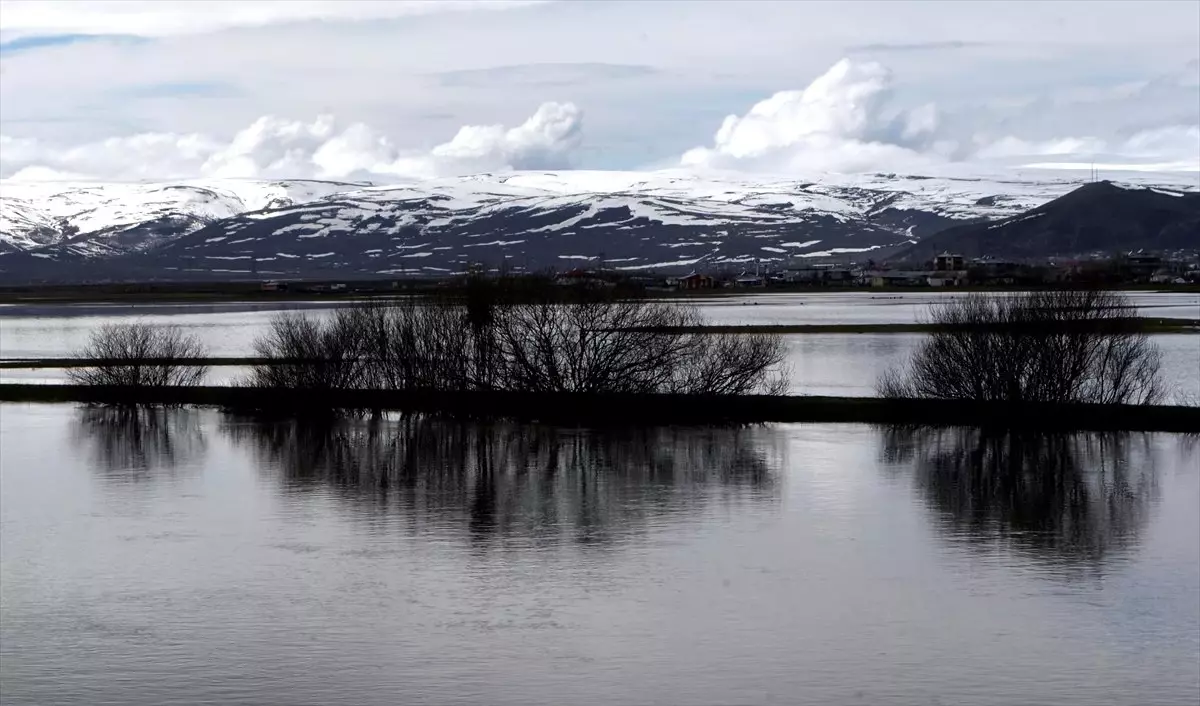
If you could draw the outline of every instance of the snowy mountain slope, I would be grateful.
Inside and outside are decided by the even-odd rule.
[[[263,272],[288,272],[310,269],[376,274],[426,274],[464,270],[472,263],[515,269],[567,268],[603,259],[606,266],[632,269],[688,267],[703,261],[715,265],[782,259],[807,252],[825,241],[862,251],[910,242],[895,230],[826,210],[784,213],[736,204],[716,204],[626,193],[528,196],[505,198],[477,194],[470,202],[443,193],[390,188],[365,190],[288,209],[275,209],[227,219],[149,253],[163,266],[200,270],[220,264],[244,266],[253,260]]]
[[[111,239],[117,250],[133,249],[198,229],[208,223],[249,211],[304,202],[360,185],[336,182],[223,180],[184,182],[173,184],[118,184],[0,181],[0,251],[23,250],[65,242],[106,244]],[[108,249],[100,247],[97,254],[104,254]]]
[[[1183,191],[1159,187],[1135,188],[1100,181],[1084,185],[1070,193],[1016,216],[994,222],[970,224],[949,228],[921,240],[896,256],[911,261],[927,260],[946,250],[972,257],[987,255],[1004,258],[1021,258],[1110,252],[1114,250],[1142,250],[1149,251],[1200,250],[1200,191]]]
[[[376,185],[305,182],[213,181],[155,185],[28,185],[0,183],[0,236],[10,252],[0,256],[0,281],[21,277],[40,280],[262,276],[363,276],[433,274],[462,271],[472,264],[515,270],[564,269],[588,263],[633,270],[744,267],[757,262],[780,262],[799,257],[883,257],[951,226],[1011,218],[1077,189],[1081,181],[1043,172],[1035,180],[1010,175],[951,177],[822,174],[806,180],[715,173],[566,171],[487,174]],[[1171,176],[1131,175],[1130,186],[1172,186]]]

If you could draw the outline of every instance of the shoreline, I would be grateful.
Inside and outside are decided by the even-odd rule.
[[[482,391],[452,392],[373,390],[341,390],[316,393],[310,390],[224,387],[113,388],[70,385],[0,384],[0,402],[29,403],[77,403],[121,406],[144,405],[202,406],[288,417],[327,416],[340,409],[426,413],[466,419],[503,418],[571,426],[719,425],[770,423],[859,423],[908,426],[965,426],[1027,431],[1146,431],[1200,433],[1200,407],[1119,405],[978,403],[957,401],[807,396],[546,393]]]
[[[927,334],[956,329],[929,323],[908,324],[761,324],[739,325],[703,325],[655,329],[654,332],[669,334],[798,335]],[[1132,317],[1121,322],[1129,326],[1127,330],[1139,333],[1166,335],[1200,335],[1200,319],[1189,319],[1165,317]],[[206,356],[181,360],[144,359],[144,364],[165,364],[202,365],[210,367],[247,366],[263,364],[303,363],[308,361],[244,356]],[[93,366],[106,361],[77,357],[60,357],[0,359],[0,369],[62,369]]]
[[[194,283],[60,286],[0,287],[0,305],[39,305],[169,303],[175,304],[337,302],[380,299],[384,300],[412,296],[442,295],[454,289],[444,286],[423,283],[397,289],[372,287],[371,283],[351,282],[348,290],[319,292],[309,291],[261,291],[259,283],[231,283],[207,286]],[[996,293],[1038,291],[1057,288],[1028,286],[966,286],[962,287],[753,287],[695,290],[645,289],[646,298],[671,300],[716,299],[764,295],[903,294],[970,293]],[[1200,284],[1174,285],[1117,285],[1107,289],[1122,292],[1176,294],[1200,294]]]

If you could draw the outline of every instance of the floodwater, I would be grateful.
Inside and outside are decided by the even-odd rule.
[[[329,309],[330,303],[218,303],[200,304],[9,305],[0,307],[0,358],[62,357],[84,345],[90,332],[100,324],[135,319],[177,325],[205,340],[215,356],[251,356],[253,340],[264,328],[270,316],[283,307],[319,312]],[[721,324],[867,324],[914,323],[922,320],[929,304],[956,294],[931,292],[905,293],[850,292],[846,293],[758,294],[701,300],[697,304],[710,322]],[[920,340],[920,334],[807,334],[787,336],[792,394],[848,396],[874,396],[876,380],[883,372],[906,359]],[[1163,374],[1173,401],[1193,404],[1200,400],[1200,335],[1168,334],[1153,337],[1163,352]],[[1132,293],[1127,295],[1141,316],[1200,319],[1200,293]],[[0,382],[64,382],[62,370],[0,370]],[[208,384],[225,384],[245,371],[226,367],[211,370]]]
[[[856,425],[773,425],[740,429],[671,428],[607,431],[390,419],[318,425],[255,421],[206,410],[117,411],[66,405],[0,405],[0,703],[35,704],[541,705],[921,704],[1194,706],[1200,698],[1200,452],[1195,439],[1170,435],[986,436],[975,430],[907,431]]]

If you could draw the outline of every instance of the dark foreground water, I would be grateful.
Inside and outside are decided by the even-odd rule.
[[[834,425],[600,432],[513,425],[463,426],[429,422],[360,422],[324,427],[256,423],[208,411],[180,410],[132,415],[68,406],[0,406],[0,700],[5,704],[514,704],[1114,704],[1195,705],[1200,699],[1200,458],[1195,441],[1167,434],[998,439],[967,430],[916,433]]]

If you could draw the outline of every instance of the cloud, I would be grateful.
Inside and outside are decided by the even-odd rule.
[[[18,52],[55,47],[63,47],[81,43],[94,42],[105,42],[115,44],[130,44],[145,41],[141,38],[129,35],[87,34],[51,34],[49,35],[35,35],[19,36],[11,40],[0,41],[0,56],[12,54]]]
[[[194,0],[150,0],[146,3],[0,2],[0,40],[100,33],[140,35],[140,42],[90,40],[14,50],[2,56],[0,132],[68,146],[134,133],[198,134],[228,138],[264,114],[305,118],[333,112],[342,126],[364,122],[402,147],[430,147],[453,136],[463,123],[517,125],[528,116],[519,112],[553,97],[588,109],[588,150],[578,153],[580,166],[623,168],[672,162],[696,144],[714,149],[713,135],[726,114],[744,115],[753,103],[783,88],[803,88],[841,56],[882,61],[891,69],[878,130],[858,136],[841,153],[857,156],[850,166],[897,162],[940,156],[932,142],[957,143],[952,159],[974,146],[975,132],[1037,141],[1081,133],[1111,139],[1125,131],[1188,123],[1200,110],[1195,66],[1136,97],[1126,87],[1101,106],[1076,98],[1077,91],[1132,86],[1196,58],[1200,34],[1200,3],[1104,2],[1081,14],[1074,2],[1038,2],[1015,14],[996,3],[769,3],[708,1],[689,4],[685,23],[675,2],[556,2],[493,13],[496,4],[257,0],[228,4],[219,14]],[[915,136],[921,121],[906,114],[934,102],[935,128]],[[838,150],[823,150],[832,165],[845,163]],[[820,138],[813,137],[810,151],[820,157]],[[1050,103],[1020,112],[1042,97]]]
[[[1018,157],[1035,157],[1059,155],[1070,155],[1084,153],[1095,153],[1104,151],[1107,143],[1099,138],[1093,137],[1067,137],[1038,141],[1031,141],[1012,136],[1007,136],[982,145],[974,154],[979,159],[1006,159]]]
[[[953,145],[934,145],[939,118],[935,105],[925,105],[907,112],[890,107],[891,73],[879,63],[840,60],[803,90],[780,91],[753,106],[744,116],[728,115],[715,135],[713,146],[692,148],[681,157],[684,165],[767,172],[856,171],[914,166],[930,161],[924,150],[949,151]]]
[[[542,0],[242,0],[235,3],[223,4],[219,11],[193,0],[74,0],[70,2],[46,2],[42,0],[1,0],[0,5],[0,29],[7,33],[30,34],[128,34],[149,37],[195,34],[241,27],[261,27],[274,24],[333,20],[356,21],[385,19],[469,10],[495,10],[536,4]]]
[[[1093,136],[1056,138],[1048,140],[1032,141],[1010,136],[981,145],[972,155],[973,160],[988,160],[1037,168],[1085,168],[1094,163],[1108,170],[1136,170],[1200,172],[1200,125],[1169,125],[1136,132],[1124,138],[1108,139]]]
[[[432,74],[442,86],[462,88],[486,88],[498,85],[510,86],[519,85],[539,87],[572,87],[586,81],[613,81],[649,77],[659,73],[655,68],[644,65],[609,63],[553,63],[543,63],[499,66],[488,68],[437,72]]]
[[[899,42],[891,43],[883,42],[855,45],[847,47],[847,51],[869,53],[956,50],[992,46],[987,42],[969,42],[954,40],[948,41],[908,42]]]
[[[464,125],[452,139],[423,152],[401,150],[389,137],[359,122],[341,128],[333,116],[321,116],[312,122],[294,121],[272,116],[261,117],[225,142],[201,134],[145,133],[60,148],[34,139],[0,136],[0,176],[31,179],[60,173],[97,179],[128,180],[205,177],[222,178],[349,178],[424,177],[494,170],[566,168],[582,139],[582,112],[571,103],[545,103],[522,124],[508,129],[501,125]]]
[[[1112,164],[1126,163],[1134,167],[1150,164],[1183,170],[1200,170],[1200,126],[1169,124],[1128,132],[1125,137],[1069,136],[1037,139],[1012,135],[963,134],[961,126],[951,126],[936,105],[929,103],[903,110],[894,105],[892,74],[879,63],[842,59],[802,90],[781,91],[752,106],[746,114],[726,116],[711,146],[689,149],[680,159],[684,166],[778,173],[932,170],[957,162],[1004,166],[1050,157],[1071,158],[1070,162],[1101,158]]]
[[[582,142],[582,112],[573,104],[545,103],[522,125],[506,130],[502,125],[462,127],[451,141],[437,146],[422,161],[422,169],[412,169],[429,174],[449,170],[461,173],[494,169],[496,165],[514,169],[551,169],[568,166],[570,153]],[[404,164],[412,164],[411,160],[405,160]]]
[[[0,0],[0,43],[24,39],[0,58],[0,133],[37,140],[42,150],[59,151],[121,134],[198,135],[225,145],[262,115],[300,118],[336,114],[335,138],[361,122],[369,131],[339,140],[366,154],[334,158],[334,146],[321,153],[334,163],[409,160],[406,167],[437,171],[472,159],[427,159],[435,145],[453,139],[461,124],[519,126],[533,107],[553,98],[587,108],[588,144],[572,154],[580,167],[625,169],[678,163],[682,154],[699,144],[699,163],[728,163],[740,169],[885,169],[971,159],[977,150],[1010,136],[1031,144],[1087,135],[1117,146],[1136,132],[1200,123],[1200,3],[1113,0],[1079,12],[1076,2],[1040,1],[1015,14],[996,2],[946,3],[789,3],[710,0],[687,5],[687,22],[680,22],[679,5],[667,2],[556,2],[496,12],[492,3],[247,0],[213,12],[194,0],[92,3]],[[754,104],[782,89],[803,89],[841,57],[886,64],[885,76],[862,111],[849,104],[851,117],[866,116],[863,129],[825,129],[774,141],[754,159],[742,153]],[[713,136],[729,113],[744,123],[734,143],[718,145]],[[52,39],[100,33],[141,36],[138,41]]]

